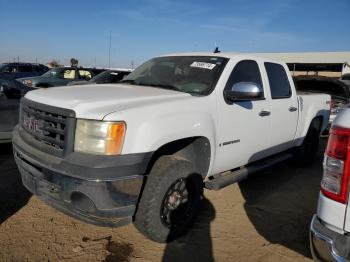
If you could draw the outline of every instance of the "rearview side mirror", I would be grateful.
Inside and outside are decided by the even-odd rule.
[[[231,88],[231,90],[224,90],[224,94],[225,98],[226,99],[232,102],[241,101],[245,101],[258,100],[262,98],[263,98],[263,90],[261,86],[255,83],[251,82],[239,82],[234,84]]]

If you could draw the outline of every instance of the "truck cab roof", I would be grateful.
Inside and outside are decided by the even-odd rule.
[[[272,59],[268,57],[264,57],[263,54],[248,53],[238,52],[221,52],[217,53],[211,52],[183,52],[179,53],[171,53],[159,56],[161,57],[172,56],[207,56],[218,57],[222,57],[230,59],[235,58],[242,58],[249,59],[260,60],[277,63],[281,64],[285,64],[284,62],[274,59]]]

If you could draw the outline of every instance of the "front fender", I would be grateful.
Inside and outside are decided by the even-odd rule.
[[[179,117],[179,114],[165,115],[159,117],[148,119],[137,125],[129,122],[127,124],[127,132],[123,149],[123,153],[150,152],[155,151],[165,144],[181,139],[191,137],[197,137],[202,136],[207,138],[213,146],[215,143],[215,125],[211,116],[204,114],[192,113],[188,113]]]
[[[125,121],[126,125],[126,133],[123,147],[122,154],[126,154],[154,152],[163,146],[171,142],[186,138],[195,137],[203,137],[207,138],[210,144],[211,152],[211,162],[215,159],[216,137],[216,127],[217,121],[216,112],[216,97],[214,96],[194,97],[190,96],[161,101],[162,102],[133,104],[118,111],[109,114],[104,117],[104,121]]]

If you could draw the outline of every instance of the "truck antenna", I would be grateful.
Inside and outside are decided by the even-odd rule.
[[[217,46],[214,51],[214,53],[220,53],[221,52]]]

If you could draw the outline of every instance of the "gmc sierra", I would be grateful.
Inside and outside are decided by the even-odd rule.
[[[246,54],[209,52],[175,54],[153,58],[139,67],[118,84],[73,86],[36,90],[28,93],[21,102],[20,123],[15,130],[13,140],[14,155],[25,186],[44,201],[65,213],[85,221],[104,226],[120,226],[132,222],[145,235],[155,241],[167,242],[185,233],[193,222],[199,207],[204,187],[216,190],[245,178],[251,173],[261,170],[295,155],[301,165],[309,163],[316,153],[320,134],[328,124],[330,104],[330,96],[322,94],[297,94],[287,66],[283,63]]]

